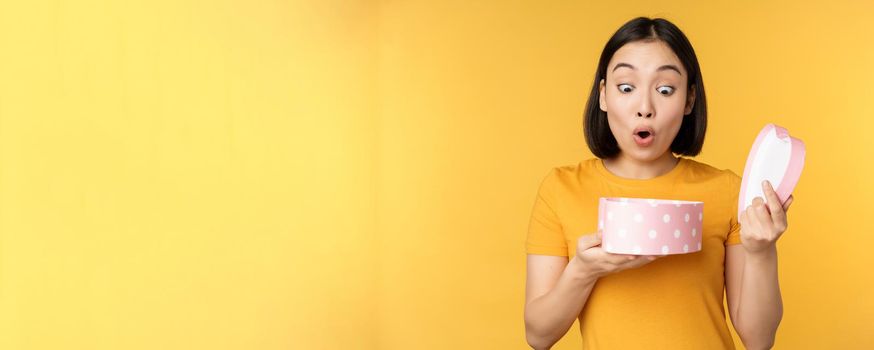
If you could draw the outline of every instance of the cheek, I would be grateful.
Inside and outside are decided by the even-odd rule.
[[[685,104],[685,96],[678,94],[676,94],[667,98],[660,98],[658,102],[656,107],[660,115],[674,116],[678,115],[682,116],[684,114]]]
[[[628,115],[633,113],[632,109],[633,103],[629,100],[628,96],[624,96],[619,94],[608,94],[605,99],[607,112],[609,116],[615,116]]]
[[[630,127],[627,124],[630,119],[621,117],[632,114],[628,107],[630,104],[617,98],[608,96],[606,99],[606,111],[609,128],[612,132],[614,136],[624,134],[626,129]]]

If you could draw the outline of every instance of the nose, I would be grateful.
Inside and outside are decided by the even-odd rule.
[[[637,115],[638,117],[642,117],[651,118],[654,113],[654,108],[651,100],[650,99],[650,94],[642,94],[645,96],[640,96],[641,100],[639,101],[639,105]]]

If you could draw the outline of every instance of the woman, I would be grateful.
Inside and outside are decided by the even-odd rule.
[[[734,349],[726,321],[722,295],[725,289],[731,321],[747,349],[770,349],[782,315],[782,304],[777,275],[776,241],[787,228],[786,212],[794,197],[781,204],[770,184],[762,184],[767,201],[757,197],[739,218],[735,216],[741,178],[729,169],[721,170],[689,158],[675,157],[699,155],[705,136],[707,116],[704,86],[697,58],[686,36],[673,24],[663,19],[636,18],[623,25],[610,39],[602,52],[586,109],[584,125],[587,144],[595,157],[574,165],[553,168],[541,183],[532,213],[527,242],[527,276],[524,314],[528,344],[537,349],[548,349],[566,333],[575,320],[579,320],[584,349]],[[661,256],[641,256],[606,253],[600,246],[601,232],[586,234],[597,229],[598,197],[630,197],[675,199],[705,202],[701,252]]]

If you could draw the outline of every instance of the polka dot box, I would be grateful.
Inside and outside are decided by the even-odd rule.
[[[660,255],[694,253],[701,250],[703,214],[703,202],[656,199],[616,197],[600,197],[599,202],[599,229],[602,229],[602,248],[609,253],[643,255]]]

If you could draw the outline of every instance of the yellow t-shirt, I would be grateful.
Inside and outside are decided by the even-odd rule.
[[[741,178],[729,169],[721,170],[695,160],[680,157],[680,161],[670,172],[654,178],[641,180],[619,177],[606,169],[600,158],[591,158],[578,164],[553,168],[543,180],[537,194],[530,222],[526,245],[527,254],[574,256],[578,237],[597,232],[599,197],[628,197],[704,201],[702,248],[700,252],[667,256],[643,266],[604,276],[597,281],[578,319],[584,349],[734,349],[723,306],[725,245],[740,243],[740,226],[735,217]]]

